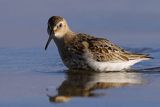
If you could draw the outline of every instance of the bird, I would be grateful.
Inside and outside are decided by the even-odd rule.
[[[145,54],[133,53],[124,49],[113,43],[109,40],[104,38],[99,38],[95,36],[83,33],[81,33],[73,32],[70,28],[65,18],[64,18],[60,16],[53,16],[48,19],[48,25],[47,30],[49,37],[47,42],[45,46],[45,50],[47,50],[47,48],[52,39],[55,43],[57,47],[61,58],[64,64],[68,69],[73,70],[77,70],[94,71],[98,72],[117,71],[122,71],[126,70],[131,69],[131,66],[141,61],[146,60],[153,59],[147,54]]]

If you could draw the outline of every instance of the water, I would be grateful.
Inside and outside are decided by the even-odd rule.
[[[95,107],[99,106],[103,107],[108,106],[115,107],[119,106],[121,107],[128,106],[132,107],[139,106],[152,107],[150,106],[158,107],[160,104],[160,83],[159,85],[160,77],[160,58],[159,60],[160,49],[156,48],[127,48],[125,49],[135,52],[152,54],[150,55],[155,58],[152,60],[140,63],[134,66],[134,70],[126,72],[119,72],[97,73],[75,72],[69,72],[62,62],[55,48],[50,48],[46,53],[43,48],[0,48],[0,86],[0,106],[3,107],[51,107],[55,106],[70,107],[86,107],[90,106]]]

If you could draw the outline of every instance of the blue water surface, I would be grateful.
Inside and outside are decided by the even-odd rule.
[[[47,52],[42,48],[0,48],[0,86],[0,106],[5,107],[50,107],[55,106],[70,107],[81,106],[86,107],[90,106],[94,107],[101,106],[109,106],[116,107],[118,106],[123,107],[127,106],[134,107],[136,106],[143,107],[141,106],[150,107],[152,106],[157,107],[160,105],[160,87],[159,83],[160,79],[160,64],[159,66],[160,58],[159,60],[160,49],[148,48],[126,48],[127,50],[140,53],[146,53],[151,55],[154,59],[144,62],[138,64],[134,66],[134,70],[126,72],[114,72],[102,73],[68,72],[66,67],[63,64],[56,49],[54,48],[49,48]]]

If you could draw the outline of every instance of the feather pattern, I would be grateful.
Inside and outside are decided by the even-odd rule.
[[[66,48],[70,48],[71,49],[70,52],[73,51],[73,53],[82,54],[84,54],[85,50],[88,50],[91,55],[92,55],[93,59],[99,62],[114,61],[118,61],[116,60],[123,61],[127,61],[136,59],[145,58],[149,58],[148,55],[141,54],[137,54],[126,51],[118,46],[110,42],[109,40],[101,38],[96,38],[93,36],[92,36],[85,34],[80,33],[76,35],[76,36],[70,43],[66,45]]]
[[[48,21],[48,29],[49,38],[45,48],[46,50],[52,38],[54,40],[57,46],[62,60],[65,65],[70,69],[81,69],[85,70],[104,71],[114,71],[127,69],[131,66],[143,60],[147,60],[151,58],[148,55],[142,54],[133,53],[126,51],[115,44],[114,44],[108,40],[103,38],[97,38],[94,36],[82,33],[76,33],[71,31],[65,19],[59,16],[52,16]]]

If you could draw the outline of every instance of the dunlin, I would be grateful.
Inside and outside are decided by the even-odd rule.
[[[59,53],[64,64],[64,65],[70,69],[86,70],[90,70],[102,72],[109,71],[119,71],[123,70],[128,69],[133,65],[141,61],[151,59],[148,55],[142,54],[133,53],[126,51],[108,40],[103,38],[97,38],[97,37],[82,33],[76,33],[71,30],[68,25],[66,20],[62,17],[58,16],[52,16],[48,21],[48,29],[47,29],[49,36],[49,38],[45,47],[46,50],[51,40],[53,39],[56,44],[58,48]]]

